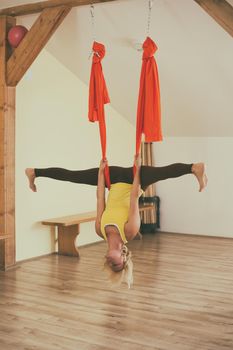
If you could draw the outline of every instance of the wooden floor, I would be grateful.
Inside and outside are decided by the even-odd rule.
[[[143,241],[133,241],[130,245],[133,250],[135,283],[132,289],[113,290],[106,282],[105,274],[102,270],[102,258],[107,247],[104,242],[80,249],[81,259],[53,255],[21,264],[19,268],[6,272],[0,272],[0,346],[1,350],[111,350],[233,350],[233,240],[205,237],[161,233],[154,235],[143,235]]]

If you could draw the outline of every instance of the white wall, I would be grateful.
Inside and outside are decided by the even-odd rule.
[[[95,187],[80,185],[45,179],[37,179],[38,192],[34,193],[29,190],[24,172],[25,167],[46,167],[55,166],[73,169],[83,169],[98,166],[101,155],[98,130],[98,125],[87,121],[88,89],[76,76],[63,66],[50,54],[44,50],[17,88],[17,115],[16,138],[16,261],[49,253],[54,250],[53,237],[50,233],[50,227],[40,225],[40,220],[81,212],[95,210]],[[114,164],[128,166],[132,160],[134,141],[134,128],[110,107],[106,107],[106,115],[108,131],[108,157],[110,165]],[[94,232],[94,223],[81,225],[81,233],[78,240],[79,246],[99,239]]]
[[[190,163],[204,161],[207,166],[207,172],[209,180],[208,186],[204,192],[198,193],[198,185],[193,175],[187,175],[180,178],[168,180],[158,183],[156,187],[157,193],[161,198],[161,231],[229,237],[233,237],[233,186],[232,182],[233,176],[232,152],[233,148],[233,138],[222,137],[214,138],[204,138],[170,137],[159,143],[154,146],[154,153],[157,166],[160,166],[178,162]]]

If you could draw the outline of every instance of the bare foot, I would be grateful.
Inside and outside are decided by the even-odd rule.
[[[28,178],[29,182],[29,186],[33,192],[37,192],[37,190],[36,186],[34,182],[35,182],[35,172],[33,168],[27,168],[26,170],[25,168],[25,173]]]
[[[200,186],[199,191],[200,192],[202,192],[207,185],[208,180],[207,176],[205,172],[205,164],[203,163],[194,163],[192,167],[192,172],[196,177],[198,181]]]

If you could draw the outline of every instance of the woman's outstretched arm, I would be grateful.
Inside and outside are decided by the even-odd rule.
[[[98,174],[97,193],[97,216],[95,224],[96,234],[103,238],[103,236],[101,232],[101,220],[103,212],[104,212],[106,203],[105,202],[105,181],[104,170],[107,163],[107,161],[105,160],[101,160]]]
[[[138,234],[140,226],[139,202],[139,198],[141,194],[140,173],[140,169],[141,165],[140,158],[135,158],[135,160],[134,164],[136,167],[136,172],[134,177],[133,184],[130,195],[130,205],[129,212],[128,221],[125,225],[125,233],[127,240],[131,240]]]

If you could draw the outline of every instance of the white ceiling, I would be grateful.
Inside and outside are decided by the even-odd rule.
[[[151,22],[151,36],[155,41],[159,49],[156,55],[160,78],[162,106],[163,131],[165,136],[233,136],[233,106],[232,102],[233,80],[233,42],[231,37],[206,13],[192,0],[154,0]],[[141,53],[134,49],[134,43],[142,41],[146,36],[148,0],[120,0],[112,2],[95,5],[95,17],[96,39],[104,43],[106,47],[106,55],[103,65],[112,105],[115,109],[132,123],[135,123],[138,90],[141,62]],[[45,48],[83,81],[88,85],[91,62],[88,58],[92,43],[91,22],[89,6],[73,8]],[[0,8],[26,3],[39,2],[28,0],[0,0]],[[36,16],[19,17],[20,22],[30,27]]]

